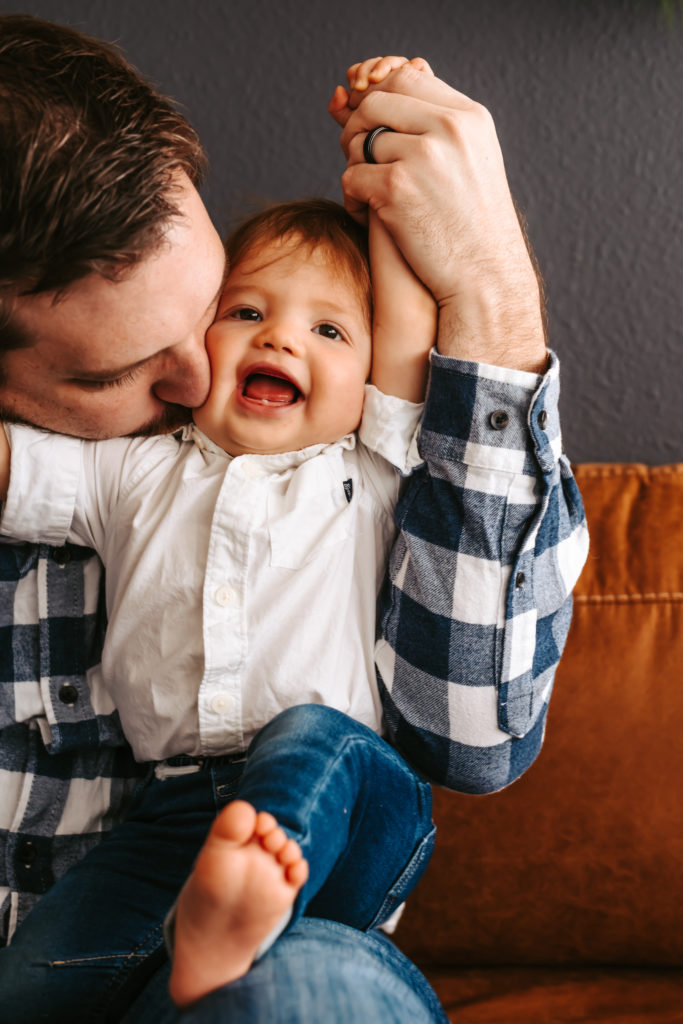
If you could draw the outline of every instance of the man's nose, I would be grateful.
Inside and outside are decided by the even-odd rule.
[[[169,353],[168,362],[158,380],[153,387],[153,391],[159,400],[172,404],[178,404],[191,408],[197,407],[203,404],[207,397],[210,385],[210,365],[202,335],[201,339],[193,339]]]

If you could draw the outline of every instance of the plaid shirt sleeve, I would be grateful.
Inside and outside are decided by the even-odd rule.
[[[434,355],[420,441],[424,466],[408,480],[397,510],[399,532],[381,605],[382,638],[377,644],[376,659],[387,735],[408,760],[437,784],[465,793],[488,793],[507,786],[527,769],[540,750],[554,677],[571,619],[571,592],[587,556],[588,538],[581,498],[561,446],[557,401],[559,396],[558,359],[552,354],[544,377]]]
[[[116,713],[108,706],[99,707],[88,686],[88,670],[99,661],[104,630],[104,612],[101,564],[92,550],[71,545],[57,547],[4,543],[0,545],[0,944],[5,943],[41,896],[74,862],[80,859],[123,815],[126,803],[145,768],[135,763],[123,736]]]

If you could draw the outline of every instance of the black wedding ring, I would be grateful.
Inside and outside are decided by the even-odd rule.
[[[363,155],[366,163],[373,164],[377,162],[373,154],[372,148],[375,140],[381,134],[385,132],[391,132],[394,130],[388,126],[380,125],[375,128],[367,134],[363,143]]]

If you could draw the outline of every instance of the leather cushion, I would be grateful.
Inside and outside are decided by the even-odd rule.
[[[577,466],[577,479],[585,500],[591,538],[589,561],[575,591],[574,619],[552,699],[544,748],[527,775],[503,792],[482,798],[435,791],[436,851],[425,877],[410,900],[396,937],[400,946],[422,965],[568,964],[683,965],[683,737],[683,465],[656,468],[619,464]]]

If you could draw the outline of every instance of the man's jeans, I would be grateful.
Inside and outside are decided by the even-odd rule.
[[[17,932],[10,947],[0,952],[0,985],[3,1019],[8,1024],[117,1021],[165,959],[161,925],[189,872],[216,813],[237,796],[273,813],[285,830],[299,842],[310,867],[310,876],[295,904],[292,925],[303,912],[366,931],[385,921],[419,880],[429,860],[434,841],[430,789],[389,745],[367,728],[330,708],[308,705],[287,710],[262,729],[249,748],[246,764],[227,758],[208,759],[201,765],[187,764],[186,773],[163,778],[151,775],[135,796],[128,818],[48,892]]]
[[[375,930],[363,933],[332,921],[303,916],[293,928],[287,931],[244,977],[206,996],[181,1014],[171,1003],[168,993],[169,964],[162,966],[150,980],[123,1020],[122,1024],[447,1024],[447,1019],[434,992],[422,974],[382,933]]]

